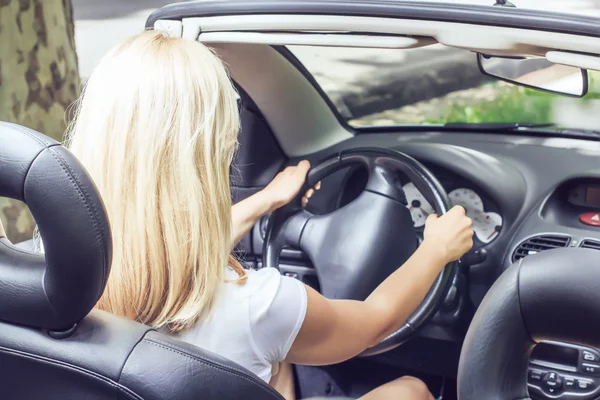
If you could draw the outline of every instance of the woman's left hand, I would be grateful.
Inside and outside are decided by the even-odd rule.
[[[261,217],[272,212],[288,203],[294,199],[302,188],[305,182],[310,165],[309,161],[302,161],[296,166],[288,167],[277,175],[264,189],[257,193],[232,206],[232,241],[233,245],[237,244],[250,230],[257,222]],[[307,191],[302,198],[302,206],[305,207],[313,193],[320,188],[320,181],[315,186]]]
[[[270,205],[270,212],[275,210],[287,204],[295,198],[303,186],[305,182],[307,174],[310,168],[310,163],[305,160],[300,162],[297,166],[292,166],[288,167],[281,172],[263,189],[262,193],[266,198]],[[302,199],[302,207],[306,206],[310,198],[314,193],[314,191],[320,189],[320,182],[306,192]]]

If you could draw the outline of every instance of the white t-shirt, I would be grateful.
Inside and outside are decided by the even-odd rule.
[[[307,296],[304,284],[293,278],[282,276],[276,268],[264,268],[257,271],[249,270],[247,282],[241,285],[231,282],[223,283],[215,298],[211,312],[207,318],[202,320],[194,327],[174,335],[180,339],[229,359],[246,368],[268,383],[273,375],[278,372],[279,363],[284,361],[304,321],[307,308]],[[238,276],[236,272],[227,267],[226,280],[235,280]]]

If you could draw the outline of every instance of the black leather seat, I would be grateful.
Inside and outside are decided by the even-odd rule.
[[[173,339],[141,324],[92,309],[103,292],[110,269],[112,243],[106,213],[95,187],[83,168],[73,156],[56,142],[39,133],[17,125],[0,122],[0,196],[13,198],[26,202],[38,223],[45,249],[45,257],[13,246],[5,239],[0,239],[0,399],[61,399],[173,399],[282,399],[276,392],[254,375],[236,364],[191,345]]]

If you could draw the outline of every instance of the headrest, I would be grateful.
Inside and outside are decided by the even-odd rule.
[[[24,251],[13,246],[5,239],[0,239],[0,321],[60,331],[69,329],[86,316],[102,295],[110,270],[112,251],[111,233],[105,208],[94,184],[83,167],[71,153],[57,142],[33,130],[13,124],[0,122],[0,197],[8,197],[25,202],[36,220],[44,246],[45,255]]]

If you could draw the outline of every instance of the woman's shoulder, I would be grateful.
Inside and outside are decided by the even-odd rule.
[[[237,272],[229,268],[225,276],[226,282],[226,291],[239,293],[252,298],[258,297],[264,300],[274,297],[281,283],[281,276],[278,270],[274,268],[262,268],[257,270],[251,269],[245,270],[247,277],[243,283],[238,282],[239,276]]]
[[[227,297],[231,298],[233,292],[243,296],[245,300],[249,301],[249,306],[251,322],[260,319],[266,315],[275,312],[281,308],[286,308],[287,305],[279,303],[296,302],[303,303],[305,295],[303,286],[300,282],[293,278],[282,276],[278,269],[269,267],[256,270],[250,269],[246,271],[247,277],[245,283],[240,284],[234,281],[239,277],[235,271],[228,269],[226,276],[228,282],[226,286],[226,291],[230,293]]]
[[[255,289],[267,286],[278,286],[281,279],[280,271],[275,268],[267,267],[269,268],[253,269],[249,269],[245,270],[247,277],[245,283],[239,284],[238,282],[239,276],[237,272],[231,268],[227,268],[227,271],[225,275],[226,282],[229,284],[233,284],[237,286]]]
[[[278,270],[274,268],[264,268],[256,270],[252,269],[245,270],[246,274],[246,279],[240,283],[238,272],[228,267],[225,276],[225,282],[223,286],[223,291],[228,298],[235,297],[239,300],[245,299],[249,299],[254,303],[269,303],[269,299],[272,299],[276,294],[281,282],[281,276]]]
[[[247,270],[248,276],[248,282],[253,286],[268,284],[274,285],[278,285],[282,277],[279,270],[275,268],[267,267],[255,270],[253,269]]]

